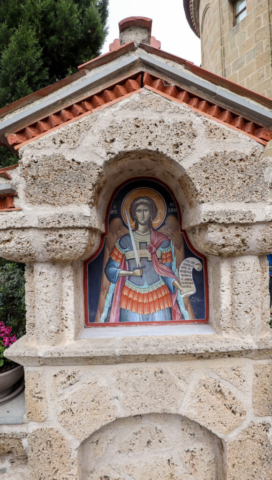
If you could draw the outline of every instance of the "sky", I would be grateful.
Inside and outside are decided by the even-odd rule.
[[[161,41],[161,49],[193,62],[197,65],[201,64],[200,41],[192,31],[188,25],[183,7],[183,0],[109,0],[109,14],[108,23],[109,31],[102,53],[109,52],[109,45],[115,38],[119,38],[118,22],[125,18],[133,16],[141,16],[153,19],[152,31],[152,35]]]

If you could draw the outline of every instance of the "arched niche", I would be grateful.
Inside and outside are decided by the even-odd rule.
[[[79,451],[79,459],[81,467],[81,479],[88,480],[102,479],[107,480],[163,480],[168,479],[181,480],[225,480],[225,476],[223,459],[224,449],[222,441],[214,434],[197,423],[183,416],[171,414],[148,414],[128,417],[114,421],[97,431],[81,444]]]
[[[101,219],[104,222],[105,217],[108,205],[115,190],[123,183],[135,177],[153,177],[165,183],[170,187],[178,202],[182,215],[186,209],[189,209],[192,202],[190,197],[191,189],[186,190],[186,195],[180,185],[180,181],[186,174],[186,170],[177,160],[166,154],[158,149],[151,149],[138,149],[122,152],[121,150],[118,154],[109,157],[103,165],[103,180],[97,193],[97,199],[95,203]]]
[[[124,181],[114,190],[108,203],[105,218],[105,232],[102,236],[98,249],[85,261],[84,272],[85,321],[86,327],[105,326],[118,326],[126,324],[197,323],[195,322],[207,323],[209,306],[208,293],[207,263],[205,256],[195,250],[182,226],[181,205],[167,183],[154,176],[145,176],[141,175]],[[149,174],[150,168],[143,169],[142,162],[148,157],[143,153],[134,169],[127,168],[131,163],[131,157],[128,162],[127,156],[119,159],[121,167],[119,174],[108,175],[112,180],[111,190],[117,178],[126,178],[128,172],[139,170]],[[136,219],[137,207],[141,205],[150,213],[146,233]],[[169,168],[158,169],[158,173],[164,171],[167,179],[171,174],[171,162],[164,160]],[[158,154],[152,157],[153,162],[158,161]],[[141,268],[141,273],[135,278],[137,270]],[[174,185],[177,181],[177,177],[172,179]],[[118,167],[118,160],[113,164]],[[127,162],[126,168],[123,161]]]

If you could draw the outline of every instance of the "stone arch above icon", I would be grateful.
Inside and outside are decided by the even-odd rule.
[[[85,262],[84,277],[85,311],[86,326],[112,326],[138,324],[185,323],[208,322],[208,284],[206,258],[192,247],[186,233],[181,228],[181,218],[178,204],[169,188],[159,180],[144,177],[131,180],[120,186],[114,193],[108,207],[106,218],[106,232],[96,253]]]

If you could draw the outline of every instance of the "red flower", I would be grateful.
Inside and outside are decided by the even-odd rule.
[[[10,345],[10,341],[9,337],[4,337],[3,340],[3,346],[5,347],[9,347]]]

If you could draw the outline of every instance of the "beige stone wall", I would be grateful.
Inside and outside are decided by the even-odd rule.
[[[176,480],[180,478],[195,480],[268,480],[272,478],[271,439],[272,412],[271,391],[267,383],[272,371],[271,360],[227,359],[216,360],[169,362],[109,366],[44,367],[42,379],[37,368],[27,368],[28,390],[35,393],[27,397],[27,408],[30,432],[28,436],[28,458],[31,480],[95,480],[99,479],[122,480],[148,480],[172,478]]]
[[[9,351],[9,357],[25,365],[26,374],[26,406],[28,429],[18,448],[22,475],[31,480],[149,480],[164,478],[191,480],[272,480],[271,455],[272,393],[268,383],[271,373],[272,334],[269,325],[268,265],[265,255],[272,250],[270,188],[272,176],[272,157],[265,155],[264,146],[242,134],[182,106],[145,90],[138,94],[55,131],[20,149],[20,167],[11,173],[13,182],[20,193],[18,202],[23,211],[1,214],[0,247],[2,257],[26,262],[27,336],[14,344]],[[123,181],[143,175],[161,179],[174,191],[182,213],[182,224],[195,248],[208,256],[210,322],[215,335],[132,335],[122,339],[117,332],[114,337],[79,339],[84,325],[82,285],[84,260],[96,251],[105,228],[105,212],[112,193]],[[10,430],[4,430],[2,465],[9,470],[4,480],[17,480],[14,472],[17,450],[9,450]]]
[[[29,480],[28,455],[28,440],[27,442],[28,430],[27,425],[22,426],[0,426],[0,476],[1,480]]]
[[[233,20],[233,3],[228,0],[200,0],[200,18],[202,58],[202,66],[206,69],[223,76],[234,82],[271,98],[272,94],[272,55],[271,51],[272,33],[272,5],[270,0],[247,0],[247,17],[234,27]]]

